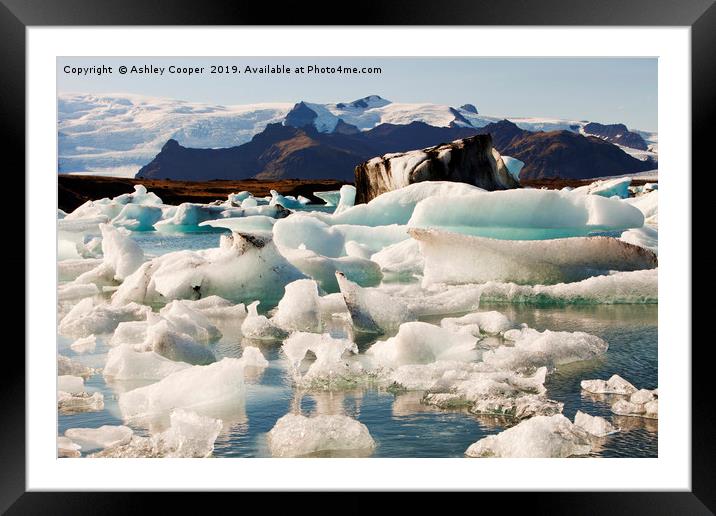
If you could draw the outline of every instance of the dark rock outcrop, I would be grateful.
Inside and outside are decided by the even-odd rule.
[[[470,112],[476,114],[478,114],[478,111],[476,107],[472,104],[467,103],[459,107],[465,111]]]
[[[637,133],[631,131],[622,123],[606,125],[594,122],[590,122],[584,126],[584,133],[605,139],[609,142],[640,150],[647,150],[647,144],[643,138]]]
[[[492,147],[492,137],[488,134],[475,136],[428,148],[401,153],[395,153],[374,158],[358,165],[355,170],[356,203],[364,203],[383,193],[423,181],[451,181],[468,183],[491,191],[519,187],[519,183],[511,176],[497,151]]]

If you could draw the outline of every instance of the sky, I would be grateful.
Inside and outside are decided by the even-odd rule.
[[[395,102],[423,102],[459,106],[467,103],[474,104],[481,114],[511,117],[531,116],[625,124],[632,129],[657,131],[657,58],[487,58],[441,57],[437,58],[385,57],[346,58],[336,57],[261,57],[257,58],[237,57],[125,57],[67,57],[57,59],[57,85],[59,93],[128,93],[223,105],[265,102],[299,102],[330,103],[353,100],[374,94]],[[266,65],[308,66],[381,67],[381,73],[352,75],[303,73],[281,74],[244,74],[244,67]],[[148,65],[165,68],[165,74],[120,74],[117,69],[123,65],[128,67]],[[80,75],[65,71],[65,67],[90,67],[103,65],[112,67],[112,73]],[[204,73],[188,75],[167,73],[170,65],[181,67],[205,67]],[[241,74],[209,74],[210,65],[237,66]]]

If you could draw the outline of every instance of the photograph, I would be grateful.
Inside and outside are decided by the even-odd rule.
[[[311,458],[410,459],[563,458],[659,459],[659,300],[659,140],[660,58],[639,56],[182,56],[90,55],[55,55],[56,106],[56,348],[45,344],[43,354],[56,353],[56,457],[63,460],[91,458]],[[664,125],[664,163],[670,150]],[[690,173],[665,165],[665,174]]]

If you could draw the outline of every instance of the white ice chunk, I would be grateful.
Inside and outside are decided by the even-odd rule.
[[[578,194],[588,194],[597,195],[609,198],[615,196],[623,199],[629,197],[629,187],[632,181],[632,177],[620,177],[615,179],[603,180],[599,180],[590,184],[573,189],[571,193]]]
[[[60,322],[58,329],[59,333],[63,335],[77,338],[95,334],[111,333],[120,322],[144,320],[151,311],[150,307],[131,302],[123,306],[117,306],[106,304],[93,305],[92,298],[85,298],[72,309]]]
[[[133,433],[132,429],[123,425],[116,426],[104,425],[98,428],[71,428],[65,431],[65,436],[74,442],[79,444],[83,450],[87,451],[106,448],[126,444],[131,440]]]
[[[653,252],[611,237],[581,237],[540,240],[501,240],[466,235],[431,229],[411,229],[410,234],[419,241],[421,253],[425,258],[423,285],[438,283],[454,284],[481,283],[492,281],[511,282],[521,284],[552,284],[567,281],[579,281],[594,275],[607,273],[614,270],[627,271],[655,268],[658,260]]]
[[[107,357],[107,361],[103,370],[103,374],[108,380],[127,381],[158,381],[173,373],[192,367],[187,363],[174,361],[164,357],[152,351],[136,351],[129,345],[120,345],[110,350]]]
[[[102,245],[103,259],[104,263],[112,267],[115,279],[121,281],[138,269],[144,260],[144,253],[137,243],[125,232],[120,228],[116,228],[108,224],[100,224],[100,228],[102,235]]]
[[[556,414],[551,416],[538,416],[522,421],[517,425],[498,434],[489,436],[478,441],[470,446],[465,453],[468,457],[534,458],[553,458],[586,455],[591,451],[591,445],[586,432],[579,427],[573,424],[563,414]]]
[[[645,219],[645,224],[653,226],[658,226],[658,189],[637,197],[626,199],[623,202],[631,205],[641,211]]]
[[[185,362],[194,365],[205,365],[214,362],[216,358],[211,350],[203,344],[199,343],[191,336],[176,330],[170,322],[166,320],[162,320],[154,324],[150,325],[147,329],[147,337],[141,346],[142,350],[150,350],[168,359],[179,362]]]
[[[420,250],[418,242],[413,239],[408,239],[386,247],[370,257],[371,261],[378,263],[383,273],[391,273],[403,275],[417,275],[422,274],[425,262]]]
[[[440,360],[474,361],[477,357],[475,349],[477,339],[470,335],[455,333],[440,327],[423,322],[408,322],[400,325],[397,335],[384,341],[378,341],[365,353],[370,355],[377,366],[392,368],[408,364],[426,364]]]
[[[320,333],[322,329],[321,318],[321,309],[317,282],[307,279],[301,279],[293,282],[285,286],[285,293],[278,305],[277,311],[271,319],[276,325],[287,331],[304,331]]]
[[[471,334],[477,337],[482,334],[497,335],[502,333],[514,327],[514,323],[502,313],[495,311],[489,311],[485,312],[476,312],[457,318],[443,318],[440,323],[442,327],[455,332],[462,332]]]
[[[337,206],[339,202],[341,195],[340,190],[333,190],[330,191],[313,192],[313,195],[324,201],[326,206]]]
[[[330,382],[348,375],[352,372],[356,372],[344,358],[347,353],[358,353],[358,348],[351,340],[334,338],[327,334],[320,334],[301,332],[294,332],[283,342],[282,349],[291,364],[295,376],[298,380],[309,381],[320,379]],[[301,364],[308,351],[312,352],[316,358],[305,373],[301,374]]]
[[[78,284],[71,283],[67,284],[62,284],[58,286],[58,301],[68,301],[80,299],[97,295],[100,292],[98,287],[94,283],[84,284]]]
[[[650,226],[646,225],[640,228],[632,229],[626,231],[621,235],[620,239],[630,244],[642,247],[648,249],[658,255],[658,230]]]
[[[322,415],[309,418],[301,415],[287,414],[278,420],[267,436],[270,452],[275,457],[291,457],[306,456],[322,452],[361,452],[370,453],[376,445],[365,425],[356,420],[344,415]]]
[[[91,393],[83,392],[74,392],[58,391],[58,412],[65,414],[72,414],[76,413],[101,411],[104,407],[104,399],[102,393],[98,392]]]
[[[205,415],[211,415],[215,412],[243,406],[245,393],[243,369],[244,365],[238,358],[224,358],[220,361],[206,366],[197,365],[175,372],[156,383],[120,394],[119,407],[124,418],[130,420],[137,418],[154,417],[167,413],[176,408],[184,408]]]
[[[356,190],[355,186],[351,185],[343,185],[339,191],[339,198],[337,206],[333,214],[340,214],[353,207],[355,203]]]
[[[263,368],[268,367],[269,363],[261,352],[259,348],[252,346],[245,346],[242,355],[240,359],[243,363],[245,367]]]
[[[94,374],[94,370],[82,364],[62,355],[58,355],[57,360],[57,371],[59,376],[67,375],[83,377],[85,379]]]
[[[629,382],[618,375],[614,374],[607,381],[598,379],[594,380],[583,380],[580,385],[582,389],[588,392],[596,394],[609,394],[630,395],[637,391],[636,387]]]
[[[95,351],[96,345],[96,337],[92,334],[87,337],[81,338],[74,341],[70,346],[73,351],[80,354],[85,353],[91,353]]]
[[[62,391],[70,393],[78,393],[85,392],[84,381],[82,377],[69,375],[59,375],[58,378],[57,387],[58,391]]]
[[[582,428],[591,435],[601,437],[614,433],[618,431],[609,421],[601,417],[590,415],[580,411],[577,411],[574,422],[575,425]]]
[[[183,301],[175,300],[164,307],[159,311],[160,315],[170,323],[172,328],[177,331],[188,335],[199,343],[206,344],[219,340],[222,336],[220,330],[209,321],[208,317],[198,310],[193,309],[191,305]]]
[[[262,340],[275,340],[284,338],[288,333],[265,316],[258,314],[257,309],[260,301],[255,301],[247,306],[248,314],[244,320],[241,327],[241,331],[244,336],[248,338]]]
[[[525,163],[515,158],[505,155],[501,155],[502,160],[510,174],[518,183],[520,179],[519,176],[522,168],[524,167]]]
[[[58,436],[57,439],[58,457],[63,458],[75,458],[81,456],[80,450],[81,446],[73,442],[69,438],[62,436]]]

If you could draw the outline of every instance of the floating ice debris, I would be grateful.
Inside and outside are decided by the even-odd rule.
[[[413,239],[408,239],[401,242],[388,246],[369,257],[371,261],[378,263],[383,273],[390,273],[404,275],[418,275],[422,274],[424,266],[424,259],[420,251],[418,242]]]
[[[199,310],[195,310],[190,303],[177,300],[168,304],[160,310],[159,314],[171,324],[172,329],[185,334],[200,343],[204,344],[208,344],[218,340],[222,337],[220,330],[209,321],[208,317]]]
[[[154,225],[155,229],[167,232],[183,232],[206,231],[206,228],[200,227],[201,223],[211,220],[240,217],[263,216],[274,218],[280,218],[288,216],[290,212],[280,205],[262,206],[250,206],[249,202],[244,201],[241,208],[234,208],[223,206],[216,206],[205,204],[183,203],[178,206],[171,217],[166,217]]]
[[[88,336],[92,334],[102,334],[112,332],[120,322],[144,320],[151,311],[150,307],[131,302],[123,306],[116,306],[105,303],[94,305],[92,298],[86,298],[81,301],[60,321],[58,329],[59,333],[66,336],[78,338]]]
[[[196,299],[216,295],[233,302],[247,302],[259,299],[264,304],[272,306],[281,298],[285,285],[304,276],[278,252],[269,233],[221,235],[220,248],[197,251],[181,251],[164,254],[146,263],[132,275],[126,279],[112,297],[113,304],[123,304],[132,300],[149,304],[178,299]]]
[[[58,301],[69,301],[81,299],[99,294],[100,292],[99,288],[94,283],[84,284],[78,284],[71,283],[67,284],[62,284],[58,286]]]
[[[68,375],[81,377],[85,379],[94,374],[94,370],[78,362],[76,362],[67,357],[62,355],[58,355],[57,358],[58,376]]]
[[[647,194],[641,195],[637,197],[626,199],[623,202],[631,205],[641,211],[645,219],[645,224],[653,226],[658,226],[658,189]]]
[[[445,318],[441,320],[440,325],[444,328],[456,332],[468,333],[478,338],[481,334],[494,335],[501,334],[515,326],[513,322],[502,313],[495,311],[488,311],[486,312],[476,312],[457,318]]]
[[[515,426],[495,435],[489,436],[478,441],[470,446],[465,453],[468,457],[536,458],[551,458],[587,455],[591,450],[591,446],[587,432],[572,423],[562,414],[557,414],[550,416],[537,416],[523,421]]]
[[[658,390],[652,390],[642,389],[631,393],[629,400],[623,399],[617,400],[611,407],[612,412],[618,415],[631,416],[637,416],[652,419],[658,419]]]
[[[321,307],[317,284],[314,280],[302,279],[293,282],[285,286],[285,293],[278,305],[276,312],[271,321],[286,331],[294,331],[321,332],[322,328],[321,319]]]
[[[253,346],[245,346],[242,355],[240,359],[244,365],[246,367],[263,368],[268,367],[269,363],[258,348]]]
[[[514,342],[514,346],[501,346],[493,350],[485,351],[482,356],[483,363],[498,370],[514,370],[525,368],[545,366],[552,370],[557,365],[596,358],[607,351],[608,344],[599,337],[582,332],[551,331],[547,330],[540,332],[534,329],[525,328],[505,331],[504,338]]]
[[[355,203],[356,190],[355,186],[351,185],[343,185],[339,191],[339,201],[335,210],[333,214],[340,214],[353,207]]]
[[[375,443],[366,426],[358,421],[347,416],[341,415],[323,415],[309,418],[301,415],[287,414],[278,420],[267,436],[270,452],[275,457],[295,457],[306,456],[322,452],[363,452],[368,454],[375,448]]]
[[[108,448],[109,447],[127,444],[132,439],[133,431],[129,427],[121,425],[117,426],[104,425],[98,428],[71,428],[65,431],[65,436],[81,446],[84,451]]]
[[[588,194],[597,195],[609,198],[615,196],[623,199],[629,197],[629,187],[633,179],[629,177],[622,177],[608,180],[599,180],[590,184],[573,189],[571,193],[578,194]]]
[[[130,441],[126,444],[115,445],[90,456],[97,458],[133,458],[140,457],[151,458],[155,457],[194,458],[202,458],[210,456],[213,451],[215,441],[222,428],[222,420],[202,416],[188,410],[173,410],[170,416],[170,427],[166,430],[150,437],[132,436]]]
[[[75,259],[58,260],[58,279],[60,282],[65,281],[72,281],[81,275],[98,267],[104,261],[101,259],[84,259],[79,258]]]
[[[590,415],[578,410],[575,416],[574,424],[584,430],[591,435],[598,437],[602,437],[619,431],[608,421],[601,417]]]
[[[307,214],[295,214],[274,224],[274,239],[277,247],[286,259],[306,275],[317,281],[323,290],[334,293],[339,289],[334,276],[336,271],[341,271],[350,279],[362,285],[377,285],[383,277],[379,267],[376,263],[365,258],[347,255],[345,249],[346,231],[352,231],[351,240],[356,240],[359,236],[363,236],[362,240],[370,240],[364,235],[357,235],[361,229],[332,227],[318,219]],[[388,237],[394,236],[395,231],[390,229]],[[407,236],[403,233],[397,239],[403,239]]]
[[[62,436],[58,436],[57,438],[58,458],[75,458],[81,456],[80,450],[81,446],[73,442],[69,438]]]
[[[293,196],[285,196],[280,194],[275,190],[270,190],[271,198],[269,205],[279,205],[285,208],[290,209],[296,209],[301,208],[305,205],[310,203],[310,199],[300,196],[297,198]]]
[[[150,231],[154,230],[154,224],[160,221],[164,215],[164,210],[158,206],[154,206],[134,204],[127,204],[122,209],[118,215],[111,220],[111,224],[116,227],[121,227],[133,231]]]
[[[131,321],[119,323],[112,335],[111,339],[109,341],[109,345],[113,347],[126,344],[136,346],[141,344],[146,338],[147,332],[150,322],[146,320],[144,321]],[[148,318],[154,323],[156,319],[154,314],[149,314]]]
[[[404,303],[397,299],[376,290],[365,289],[347,279],[344,274],[336,271],[336,278],[342,295],[351,317],[354,329],[363,332],[382,334],[386,331],[397,328],[403,323],[416,319]]]
[[[424,199],[434,196],[452,197],[482,191],[482,189],[465,183],[446,181],[427,181],[412,184],[402,188],[384,193],[376,197],[367,203],[358,205],[342,210],[340,204],[333,215],[321,214],[314,215],[330,224],[346,224],[370,226],[381,226],[395,224],[403,225],[407,224],[417,204]]]
[[[249,233],[257,231],[272,231],[274,225],[277,219],[263,215],[253,215],[255,216],[238,217],[234,217],[226,219],[209,220],[199,224],[200,228],[206,226],[217,228],[225,228],[232,231]]]
[[[144,260],[144,253],[137,243],[125,232],[108,224],[100,224],[100,229],[102,233],[102,243],[103,259],[104,263],[109,265],[113,268],[115,275],[115,279],[121,281],[138,269]]]
[[[81,353],[94,352],[96,345],[96,338],[94,334],[87,337],[78,339],[73,342],[69,347],[75,352],[81,354]]]
[[[257,308],[259,301],[255,301],[247,306],[248,314],[241,325],[241,331],[244,337],[261,340],[279,340],[287,337],[287,332],[263,315],[258,315]]]
[[[335,190],[331,191],[312,192],[314,196],[324,201],[326,206],[337,206],[341,196],[340,190]]]
[[[419,241],[421,253],[425,258],[423,285],[442,283],[450,284],[483,283],[489,281],[513,282],[520,284],[552,284],[567,281],[579,281],[594,275],[607,273],[614,270],[627,271],[653,268],[657,266],[657,259],[653,252],[610,237],[581,237],[540,240],[501,240],[459,234],[432,229],[411,229],[410,234]]]
[[[630,395],[637,391],[637,388],[629,382],[618,375],[614,374],[607,381],[598,379],[594,380],[585,380],[581,381],[580,385],[583,390],[595,394],[609,394]]]
[[[102,393],[98,392],[91,393],[83,392],[74,392],[72,393],[60,390],[58,393],[58,410],[60,413],[69,414],[84,412],[102,411],[104,407],[104,401]]]
[[[417,205],[407,226],[418,228],[440,228],[444,230],[489,238],[516,240],[536,240],[577,236],[585,236],[596,231],[610,231],[641,227],[644,221],[642,213],[621,200],[589,195],[575,195],[571,192],[554,190],[518,189],[492,192],[478,191],[467,195],[444,197],[436,196],[425,199]]]
[[[84,386],[84,381],[82,377],[69,375],[59,375],[57,385],[58,391],[62,391],[70,393],[80,393],[85,391]]]
[[[224,358],[220,361],[206,366],[197,365],[173,373],[156,383],[120,394],[119,407],[124,418],[129,421],[136,418],[157,417],[167,413],[176,408],[186,408],[204,415],[209,415],[236,407],[243,407],[245,390],[243,376],[244,365],[238,358]]]
[[[320,334],[301,332],[294,332],[283,342],[282,349],[289,360],[296,379],[302,382],[313,382],[319,380],[329,384],[349,377],[353,374],[360,372],[358,363],[349,364],[344,358],[345,353],[358,353],[358,348],[351,340],[334,338],[327,334]],[[305,373],[301,372],[301,364],[308,351],[312,352],[316,358]]]
[[[519,177],[521,170],[524,167],[525,163],[515,158],[505,155],[501,155],[502,160],[505,166],[515,181],[519,182],[520,178]]]
[[[168,359],[179,362],[185,362],[194,365],[205,365],[216,361],[216,358],[211,350],[207,347],[197,342],[193,337],[175,329],[173,324],[166,320],[162,320],[153,325],[148,326],[146,339],[142,344],[142,349],[146,351],[150,350]]]
[[[109,351],[103,373],[104,377],[110,380],[125,381],[139,380],[144,381],[158,381],[174,373],[192,366],[187,363],[174,361],[164,357],[152,351],[136,351],[129,345],[119,345]]]
[[[383,341],[378,341],[365,352],[370,356],[377,366],[393,368],[409,364],[426,364],[442,360],[473,361],[478,357],[475,348],[477,339],[470,335],[456,333],[428,323],[415,321],[401,324],[398,332],[395,336]]]
[[[640,228],[632,229],[626,231],[621,235],[620,239],[628,243],[648,249],[658,255],[658,230],[650,226],[646,225]]]

